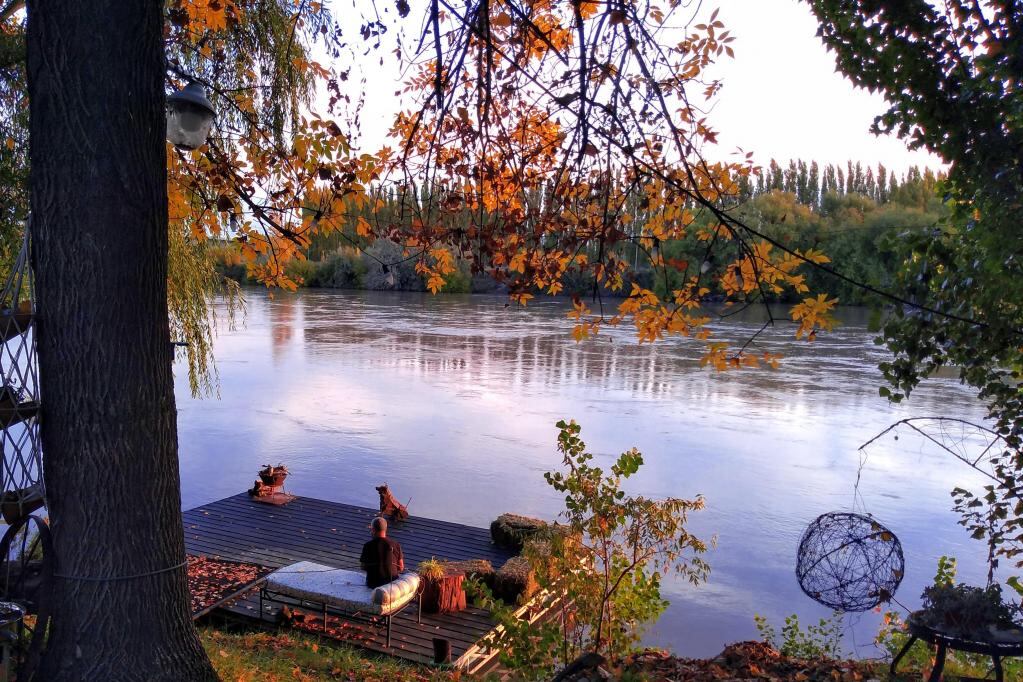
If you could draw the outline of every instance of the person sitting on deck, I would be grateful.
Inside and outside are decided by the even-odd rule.
[[[366,583],[368,587],[373,588],[389,583],[398,578],[404,567],[403,555],[399,543],[387,537],[387,521],[382,517],[376,517],[372,523],[373,538],[363,546],[360,561],[361,566],[366,572]]]

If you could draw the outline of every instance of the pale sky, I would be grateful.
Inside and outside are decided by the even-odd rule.
[[[806,4],[797,0],[720,0],[701,4],[694,23],[706,18],[716,8],[721,8],[718,17],[734,37],[734,59],[725,57],[708,72],[725,83],[708,118],[719,134],[717,149],[704,149],[705,155],[726,157],[738,147],[754,152],[754,161],[765,166],[772,157],[781,162],[794,158],[844,164],[847,159],[872,165],[881,162],[901,175],[910,165],[941,167],[940,159],[922,152],[909,152],[901,140],[891,137],[875,137],[868,132],[873,118],[885,110],[884,98],[856,88],[835,70],[835,61],[816,36],[817,23]],[[373,150],[382,143],[399,102],[393,93],[400,88],[399,74],[392,54],[376,53],[367,58],[363,69],[367,79],[362,148]],[[424,2],[411,2],[413,10],[404,26],[406,46],[414,44]],[[352,0],[335,0],[335,14],[340,17],[352,12]],[[358,74],[349,80],[353,93],[359,86]],[[379,7],[394,5],[388,0],[380,0]],[[384,42],[384,50],[390,50],[394,42]]]
[[[803,158],[826,162],[863,161],[873,165],[878,161],[899,172],[912,165],[940,167],[940,159],[924,152],[910,152],[901,140],[891,136],[876,137],[868,132],[874,117],[886,109],[883,97],[855,87],[835,70],[835,60],[816,36],[817,21],[805,3],[794,0],[721,0],[717,3],[704,2],[704,14],[719,5],[719,18],[734,35],[735,60],[724,60],[718,65],[725,85],[709,118],[720,133],[719,145],[724,151],[738,145],[753,153],[760,164],[771,159]]]

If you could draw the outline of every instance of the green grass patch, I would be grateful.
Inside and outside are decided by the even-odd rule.
[[[458,680],[461,676],[457,671],[433,669],[374,654],[313,635],[291,631],[271,632],[247,628],[215,627],[207,625],[199,628],[200,638],[221,679],[227,682],[279,682],[296,680],[307,682],[326,680],[357,680],[361,682],[446,682]]]

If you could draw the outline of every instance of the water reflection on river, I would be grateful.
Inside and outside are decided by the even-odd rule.
[[[373,486],[386,481],[416,514],[486,526],[502,510],[551,517],[560,506],[541,476],[557,465],[554,422],[563,417],[578,420],[591,450],[607,459],[635,445],[647,460],[632,489],[650,496],[706,496],[708,509],[692,519],[696,533],[716,537],[710,582],[697,588],[673,583],[666,588],[672,606],[647,638],[686,655],[711,655],[727,641],[755,637],[754,612],[779,622],[787,613],[816,618],[827,613],[801,594],[793,575],[795,547],[806,524],[821,512],[852,507],[860,444],[900,417],[940,414],[979,418],[982,412],[967,390],[951,380],[935,381],[905,405],[894,408],[878,397],[880,349],[873,345],[862,311],[844,311],[845,325],[811,345],[793,341],[791,325],[768,332],[757,341],[760,348],[786,356],[781,369],[721,374],[698,368],[699,345],[680,340],[638,345],[629,330],[612,330],[583,345],[571,341],[564,302],[542,301],[525,309],[505,306],[505,298],[310,291],[270,298],[256,290],[249,292],[245,325],[221,332],[215,346],[221,382],[221,400],[191,400],[183,367],[176,368],[183,500],[186,508],[239,492],[251,484],[256,469],[265,462],[287,462],[291,492],[369,506],[377,504]],[[863,472],[859,503],[898,533],[906,549],[907,575],[898,599],[913,606],[941,554],[958,555],[962,579],[983,581],[982,546],[969,539],[950,511],[950,487],[972,481],[964,467],[911,439],[888,439],[870,449]],[[870,656],[876,615],[849,618],[849,641]],[[744,338],[760,325],[752,318],[719,326],[722,335]]]

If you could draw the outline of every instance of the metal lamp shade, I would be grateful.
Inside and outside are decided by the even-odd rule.
[[[167,137],[178,148],[192,150],[201,146],[206,142],[215,117],[215,111],[206,96],[201,86],[195,82],[191,82],[183,88],[167,97]]]

